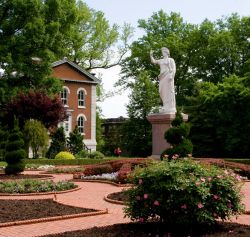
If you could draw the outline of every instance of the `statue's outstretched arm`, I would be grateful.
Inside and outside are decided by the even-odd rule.
[[[157,63],[157,60],[154,59],[153,54],[153,50],[150,50],[150,58],[152,63],[155,64]]]

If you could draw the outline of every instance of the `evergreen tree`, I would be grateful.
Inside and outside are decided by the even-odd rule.
[[[24,141],[22,137],[22,133],[20,131],[18,126],[16,125],[15,127],[10,133],[8,137],[6,145],[5,160],[7,163],[7,165],[5,169],[5,173],[9,175],[12,174],[17,174],[23,171],[25,167],[25,163],[22,161],[27,155],[24,149]]]
[[[53,135],[52,133],[52,139],[51,144],[47,153],[46,156],[47,157],[50,159],[54,159],[56,155],[57,154],[61,151],[65,151],[66,149],[66,138],[65,134],[64,129],[65,128],[61,127],[57,129]]]
[[[83,150],[83,135],[80,134],[77,126],[76,126],[73,131],[69,134],[69,138],[67,140],[67,146],[70,152],[75,155],[76,154]]]
[[[3,160],[4,160],[5,152],[6,141],[6,137],[8,137],[8,132],[4,130],[4,129],[0,127],[0,161]]]
[[[170,160],[172,159],[174,155],[178,155],[180,157],[186,157],[187,155],[192,153],[193,147],[192,143],[188,138],[188,136],[190,132],[190,126],[189,124],[184,122],[183,119],[182,114],[178,111],[177,110],[175,119],[171,122],[172,127],[168,129],[165,133],[165,138],[167,142],[171,145],[171,148],[166,149],[161,155],[161,159],[163,159],[164,155],[168,155],[168,159]]]

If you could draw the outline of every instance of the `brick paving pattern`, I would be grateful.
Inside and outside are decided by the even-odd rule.
[[[82,189],[78,191],[56,195],[58,202],[69,205],[102,210],[108,209],[108,214],[86,217],[82,217],[64,220],[55,221],[7,227],[0,228],[0,237],[36,237],[48,234],[91,228],[95,226],[104,226],[119,223],[125,223],[131,221],[127,218],[124,219],[123,206],[121,205],[109,203],[103,200],[103,197],[110,193],[121,191],[124,188],[114,186],[109,184],[86,182],[76,182]],[[245,195],[244,202],[247,211],[250,211],[250,182],[246,182],[243,186],[242,191]],[[41,195],[37,196],[26,196],[14,197],[0,196],[0,199],[32,199],[53,198],[55,195]],[[235,219],[234,217],[233,221],[238,223],[250,225],[250,215],[243,215]],[[56,174],[54,181],[65,180],[71,179],[73,175],[65,174]],[[38,173],[33,171],[31,171],[25,173]]]

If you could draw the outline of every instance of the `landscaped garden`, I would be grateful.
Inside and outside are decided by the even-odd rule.
[[[227,167],[222,160],[215,159],[193,160],[191,158],[157,162],[149,159],[138,158],[134,159],[130,158],[105,161],[96,164],[86,165],[79,167],[61,166],[57,168],[48,166],[48,170],[52,174],[60,175],[64,173],[73,175],[73,182],[85,182],[84,176],[96,182],[103,180],[110,181],[109,174],[116,173],[115,179],[110,184],[114,183],[120,185],[129,184],[125,191],[112,193],[107,196],[108,199],[116,200],[124,204],[126,215],[137,223],[131,223],[90,229],[49,236],[100,236],[115,237],[121,233],[125,236],[189,236],[206,236],[217,237],[229,235],[238,236],[250,236],[250,227],[234,223],[220,222],[233,216],[242,214],[244,209],[240,190],[244,180],[240,175],[235,173],[230,168],[235,168],[238,174],[240,170],[238,163],[229,162],[231,167]],[[20,200],[7,200],[1,201],[0,208],[3,212],[12,210],[9,215],[0,220],[3,223],[67,215],[72,215],[80,213],[97,212],[91,208],[77,208],[57,203],[56,199]],[[14,180],[0,183],[0,193],[21,193],[48,192],[57,193],[53,181],[19,179],[19,175],[9,176]],[[68,187],[64,188],[61,183],[58,190],[62,190],[76,187],[73,183],[66,182]],[[45,170],[35,171],[37,175]],[[38,184],[43,188],[39,191]],[[248,165],[243,165],[245,170]],[[101,177],[93,177],[97,174]],[[178,228],[181,224],[182,228]]]

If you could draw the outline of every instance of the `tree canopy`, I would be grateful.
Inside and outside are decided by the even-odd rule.
[[[177,105],[181,106],[186,104],[186,98],[195,93],[195,85],[197,81],[207,81],[215,83],[221,82],[223,78],[233,74],[243,76],[249,63],[250,53],[250,45],[248,41],[250,33],[250,17],[241,17],[236,14],[218,20],[214,22],[205,19],[201,24],[197,25],[186,23],[180,15],[176,13],[167,14],[162,11],[155,13],[147,20],[139,20],[138,25],[145,33],[142,37],[132,43],[131,50],[131,55],[124,60],[122,72],[123,76],[118,85],[128,87],[135,83],[135,79],[142,70],[147,72],[152,80],[156,81],[159,73],[158,68],[151,64],[149,56],[150,49],[153,49],[160,58],[160,47],[169,47],[171,56],[175,60],[177,69],[175,79]]]

